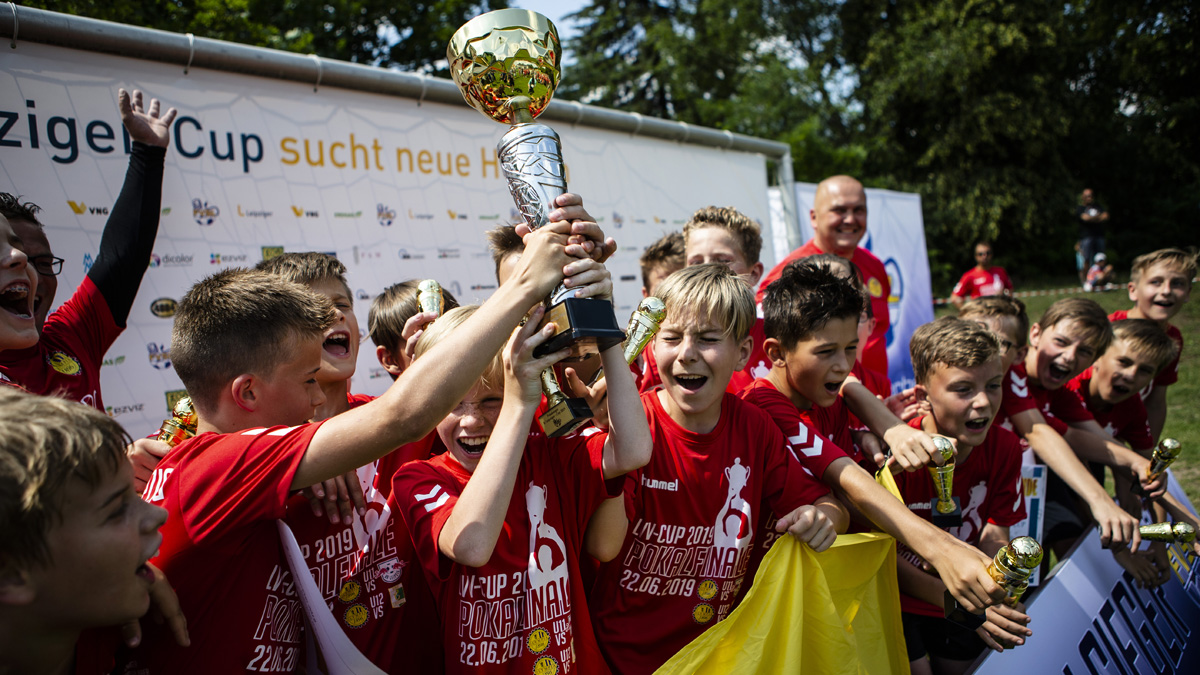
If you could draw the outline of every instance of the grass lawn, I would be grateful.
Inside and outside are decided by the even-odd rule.
[[[1172,466],[1172,471],[1195,505],[1200,503],[1200,350],[1200,295],[1198,291],[1171,321],[1184,335],[1185,346],[1179,366],[1179,380],[1168,389],[1168,412],[1163,436],[1179,439],[1184,451]],[[1127,292],[1123,290],[1091,293],[1087,296],[1097,301],[1108,312],[1131,307]],[[1049,305],[1064,295],[1021,297],[1026,306],[1031,322],[1035,322]],[[1061,288],[1078,287],[1073,278],[1030,287],[1017,288],[1018,292],[1035,290],[1041,288]],[[954,313],[953,307],[939,307],[936,312],[938,317]]]

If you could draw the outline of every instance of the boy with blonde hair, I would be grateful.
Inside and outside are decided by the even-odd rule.
[[[523,258],[512,278],[456,333],[439,344],[434,357],[411,369],[379,398],[317,424],[305,423],[326,400],[317,380],[326,330],[334,323],[334,309],[328,299],[268,273],[237,269],[224,271],[195,285],[180,303],[173,332],[172,359],[195,405],[200,425],[197,435],[176,447],[157,467],[145,492],[151,503],[164,503],[170,514],[159,559],[178,590],[196,645],[186,656],[162,640],[148,639],[130,667],[148,672],[227,672],[267,668],[288,673],[298,667],[302,651],[299,604],[282,559],[273,521],[281,516],[290,493],[366,465],[400,445],[423,438],[438,417],[451,409],[474,382],[512,327],[564,277],[593,269],[585,246],[567,243],[570,236],[596,237],[595,224],[561,222],[542,228],[525,239],[533,254]],[[581,285],[582,296],[604,290]],[[240,573],[230,577],[226,571],[235,565]]]
[[[951,495],[962,504],[962,525],[950,528],[949,533],[990,557],[1009,542],[1009,527],[1026,518],[1020,487],[1022,452],[1018,439],[1011,432],[993,425],[1000,408],[1003,370],[997,336],[975,322],[946,317],[922,326],[914,332],[910,344],[918,397],[930,404],[930,413],[910,420],[912,426],[950,438],[956,445],[955,469]],[[897,561],[901,592],[901,603],[911,669],[915,673],[962,674],[987,645],[999,652],[1007,646],[1021,645],[1032,632],[1025,626],[1030,619],[1018,609],[1001,604],[986,609],[986,622],[975,632],[944,619],[943,597],[946,586],[940,578],[922,571],[923,559],[902,545]],[[896,483],[909,508],[924,518],[932,518],[932,503],[938,495],[931,473],[922,471],[896,475]]]
[[[1169,322],[1189,299],[1192,285],[1197,273],[1197,255],[1195,251],[1187,251],[1177,248],[1167,248],[1139,256],[1133,262],[1131,280],[1128,285],[1129,297],[1135,306],[1129,310],[1118,310],[1109,315],[1110,320],[1115,321],[1129,318],[1154,320],[1179,347],[1179,355],[1183,349],[1182,332]],[[1176,359],[1163,368],[1153,382],[1150,392],[1141,394],[1146,406],[1152,437],[1158,439],[1165,424],[1167,408],[1166,388],[1178,380],[1178,353]]]
[[[849,521],[844,507],[804,468],[769,415],[726,391],[731,376],[744,367],[751,350],[750,329],[756,318],[753,292],[726,264],[698,264],[676,272],[658,290],[668,313],[652,346],[663,387],[641,395],[654,441],[654,452],[630,493],[632,525],[617,558],[602,567],[591,598],[597,639],[612,670],[623,673],[652,672],[710,625],[725,618],[743,589],[761,521],[769,510],[783,515],[775,526],[820,551],[829,547]]]

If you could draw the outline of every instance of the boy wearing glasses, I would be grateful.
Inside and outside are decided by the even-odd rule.
[[[1003,268],[991,265],[993,254],[991,243],[981,242],[976,245],[974,253],[975,266],[966,272],[954,288],[950,300],[957,308],[961,308],[965,300],[996,295],[1011,295],[1013,286]]]
[[[106,224],[95,261],[73,296],[47,319],[57,288],[57,276],[62,270],[63,259],[54,256],[45,233],[36,215],[40,208],[8,193],[0,193],[0,214],[8,219],[38,277],[33,311],[40,338],[32,347],[0,350],[0,376],[33,393],[58,396],[105,411],[100,392],[100,366],[102,357],[123,330],[148,262],[158,229],[164,157],[176,111],[173,107],[160,116],[158,99],[151,99],[148,109],[143,110],[142,92],[135,90],[132,96],[122,88],[119,92],[119,104],[122,120],[132,142],[129,166],[123,186]]]

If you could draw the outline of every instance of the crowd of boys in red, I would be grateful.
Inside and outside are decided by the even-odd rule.
[[[1160,434],[1184,339],[1170,321],[1189,298],[1197,256],[1176,248],[1147,253],[1133,260],[1129,310],[1109,317],[1090,299],[1061,299],[1033,324],[983,245],[981,284],[965,278],[960,313],[917,328],[909,343],[917,386],[893,395],[886,378],[887,277],[879,260],[858,245],[867,230],[867,195],[858,180],[838,175],[819,184],[810,215],[815,237],[763,277],[760,228],[732,207],[705,207],[642,256],[643,294],[659,297],[667,311],[656,336],[633,365],[618,344],[563,368],[568,349],[534,356],[553,333],[539,302],[560,282],[582,298],[611,299],[612,279],[603,262],[617,250],[574,194],[560,196],[543,228],[503,227],[489,233],[500,286],[484,304],[460,307],[447,293],[440,312],[418,307],[416,282],[401,282],[374,299],[368,319],[370,337],[393,384],[378,398],[349,392],[359,349],[359,329],[344,265],[325,253],[287,253],[249,269],[226,269],[195,284],[177,305],[170,353],[199,417],[195,435],[173,446],[145,437],[134,443],[102,410],[97,366],[124,323],[154,237],[164,151],[174,113],[121,92],[120,108],[133,142],[129,173],[88,278],[49,320],[58,266],[31,204],[0,194],[0,384],[0,672],[157,673],[304,672],[359,658],[383,672],[516,673],[650,673],[732,611],[745,596],[767,549],[787,536],[821,553],[848,531],[880,530],[895,537],[905,643],[913,673],[963,673],[983,651],[1017,648],[1034,634],[1024,604],[1008,605],[985,567],[1026,514],[1020,486],[1022,461],[1041,461],[1053,474],[1043,543],[1062,554],[1094,521],[1117,561],[1143,585],[1162,584],[1169,566],[1161,546],[1142,547],[1137,527],[1144,506],[1165,519],[1163,478],[1148,478],[1149,455]],[[547,370],[590,405],[596,417],[568,435],[552,436],[541,427]],[[931,505],[938,493],[927,467],[945,463],[934,437],[948,438],[956,450],[953,496],[961,505],[961,525],[935,527]],[[942,617],[946,591],[984,623],[973,631]],[[892,472],[901,500],[875,481],[879,472]],[[1103,488],[1105,466],[1113,470],[1117,502]],[[152,605],[167,621],[137,623]]]

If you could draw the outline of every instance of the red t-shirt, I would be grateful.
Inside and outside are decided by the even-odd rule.
[[[733,373],[728,384],[725,389],[726,392],[735,394],[748,385],[757,377],[762,376],[770,369],[770,363],[767,359],[763,347],[764,336],[762,319],[758,317],[751,328],[750,335],[753,341],[752,351],[746,367],[742,370]],[[651,342],[643,352],[644,367],[638,382],[639,392],[644,393],[654,390],[661,385],[662,381],[654,355]],[[753,374],[765,368],[759,375]]]
[[[281,548],[275,520],[284,516],[293,476],[320,423],[290,427],[256,428],[230,434],[205,433],[184,441],[161,460],[146,487],[142,498],[169,510],[159,556],[153,559],[171,581],[187,620],[192,646],[179,648],[164,625],[143,621],[144,638],[127,673],[227,673],[247,671],[293,672],[304,661],[303,611]]]
[[[994,423],[1010,431],[1014,431],[1010,418],[1021,412],[1032,409],[1040,410],[1048,425],[1061,435],[1066,433],[1071,423],[1087,421],[1093,418],[1074,393],[1066,386],[1050,391],[1030,381],[1023,362],[1015,362],[1005,376],[1003,386],[1003,396],[1000,413]]]
[[[889,306],[890,282],[883,263],[868,250],[858,246],[850,261],[857,267],[863,278],[877,323],[865,346],[859,346],[864,352],[863,362],[867,367],[880,373],[889,373],[886,349],[886,338],[890,323]],[[769,284],[780,277],[783,269],[792,262],[805,257],[826,253],[817,247],[815,239],[811,239],[805,245],[795,250],[769,272],[760,283],[756,296],[756,301],[761,304],[765,291]]]
[[[455,563],[438,551],[439,536],[470,476],[448,451],[427,461],[408,464],[395,475],[393,491],[412,537],[417,556],[438,604],[447,673],[548,673],[595,672],[603,662],[594,638],[579,568],[584,534],[591,515],[606,497],[619,495],[625,477],[605,482],[601,464],[606,434],[593,427],[560,439],[548,439],[539,432],[530,434],[517,474],[515,488],[507,506],[505,522],[490,561],[476,569]]]
[[[963,275],[952,291],[952,295],[958,297],[975,298],[999,295],[1005,290],[1012,291],[1013,286],[1004,269],[995,265],[986,271],[974,266]]]
[[[983,443],[972,450],[966,458],[957,460],[951,494],[959,498],[963,520],[963,525],[946,529],[951,535],[977,547],[985,522],[1009,528],[1027,517],[1021,483],[1022,448],[1016,435],[993,424]],[[937,496],[930,470],[896,473],[894,478],[908,508],[921,517],[931,521],[931,503]],[[921,615],[943,617],[944,609],[901,593],[902,611]],[[908,422],[914,428],[921,428],[922,416]],[[912,556],[911,552],[902,549],[902,555]]]
[[[124,329],[115,323],[104,296],[87,276],[68,301],[47,317],[38,344],[25,349],[0,351],[0,379],[9,379],[31,393],[56,396],[88,405],[105,412],[100,392],[100,368],[104,354]]]
[[[1089,413],[1093,415],[1096,421],[1110,435],[1127,443],[1135,450],[1151,449],[1156,445],[1149,427],[1146,408],[1140,397],[1132,396],[1118,403],[1106,412],[1098,412],[1089,405],[1088,393],[1093,372],[1090,367],[1067,384],[1066,388],[1075,393]]]
[[[1141,398],[1145,399],[1155,386],[1166,387],[1178,381],[1178,367],[1184,344],[1181,331],[1176,326],[1168,324],[1166,330],[1168,335],[1179,347],[1179,352],[1173,360],[1163,367],[1153,381],[1151,385],[1141,392]],[[1109,314],[1109,319],[1113,322],[1129,318],[1127,310],[1119,310]]]
[[[356,471],[366,504],[366,515],[353,514],[351,524],[332,524],[327,516],[314,516],[307,498],[297,493],[288,500],[285,521],[292,530],[312,575],[334,617],[361,652],[382,669],[391,672],[399,668],[415,668],[419,673],[442,670],[440,635],[430,618],[436,610],[427,585],[417,567],[410,537],[390,498],[393,476],[406,462],[429,459],[436,440],[436,432],[422,440],[403,446]],[[352,408],[373,400],[373,396],[354,394],[348,396]]]
[[[642,396],[655,446],[649,464],[641,470],[639,483],[628,486],[635,514],[619,557],[603,566],[591,597],[596,636],[614,672],[628,674],[652,672],[709,626],[727,616],[745,580],[759,522],[767,510],[788,513],[829,493],[802,465],[768,414],[731,394],[724,395],[718,426],[705,435],[688,431],[671,419],[653,391]]]
[[[802,464],[820,480],[832,462],[843,457],[849,457],[857,463],[862,455],[851,456],[854,450],[847,451],[819,431],[810,411],[798,409],[786,395],[781,392],[767,379],[758,379],[739,392],[739,397],[766,412],[783,433]]]

